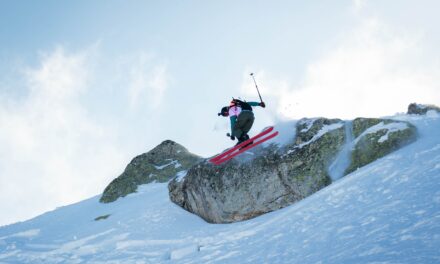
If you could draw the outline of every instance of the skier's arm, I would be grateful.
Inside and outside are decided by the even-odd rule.
[[[265,103],[263,102],[247,102],[249,105],[254,106],[260,106],[264,108],[265,107]]]

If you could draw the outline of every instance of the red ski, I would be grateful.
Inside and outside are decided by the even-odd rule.
[[[209,160],[212,164],[219,165],[246,151],[268,140],[273,138],[278,135],[278,131],[271,133],[272,132],[274,128],[272,127],[268,127],[260,133],[253,137],[229,149],[213,158]]]
[[[272,127],[268,127],[258,134],[251,138],[246,141],[242,142],[242,143],[231,148],[222,153],[211,159],[209,160],[212,162],[214,162],[223,158],[240,148],[243,147],[249,143],[247,142],[249,142],[265,135],[271,132],[274,128]]]

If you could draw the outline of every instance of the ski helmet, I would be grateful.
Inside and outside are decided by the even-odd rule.
[[[223,107],[218,115],[220,115],[225,116],[223,117],[229,116],[229,107],[225,106],[226,107]]]

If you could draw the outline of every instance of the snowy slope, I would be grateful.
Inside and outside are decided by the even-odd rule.
[[[97,197],[50,212],[28,221],[0,228],[0,263],[440,263],[440,116],[431,113],[428,117],[415,117],[401,116],[393,118],[412,122],[419,129],[420,140],[343,178],[317,193],[289,207],[240,223],[217,225],[207,223],[170,202],[168,197],[167,184],[151,184],[142,186],[138,192],[110,204],[100,204]],[[94,221],[96,217],[110,215],[106,220]]]

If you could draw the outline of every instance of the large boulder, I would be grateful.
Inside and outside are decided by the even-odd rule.
[[[292,131],[292,142],[282,147],[272,144],[264,147],[260,146],[252,149],[252,153],[243,154],[219,166],[212,165],[207,161],[199,163],[188,170],[187,174],[181,174],[170,181],[168,187],[171,200],[183,208],[200,216],[207,221],[213,223],[228,223],[248,219],[287,206],[308,196],[331,183],[328,173],[328,167],[343,145],[345,140],[344,122],[338,119],[332,119],[319,118],[317,119],[302,119],[297,124],[296,131]]]
[[[123,173],[109,184],[105,189],[100,199],[100,202],[105,203],[109,203],[136,191],[139,185],[154,182],[166,182],[168,181],[177,174],[183,173],[195,164],[201,160],[201,157],[191,153],[184,147],[170,140],[166,140],[150,151],[134,158],[128,165]]]
[[[426,105],[413,103],[409,105],[408,108],[407,114],[411,114],[422,115],[426,114],[428,111],[433,110],[439,112],[440,112],[440,108],[434,105]]]
[[[387,119],[367,118],[358,118],[353,121],[353,132],[354,136],[353,149],[351,155],[351,162],[345,173],[345,175],[380,158],[394,151],[415,141],[417,137],[417,130],[413,125],[407,122]]]

